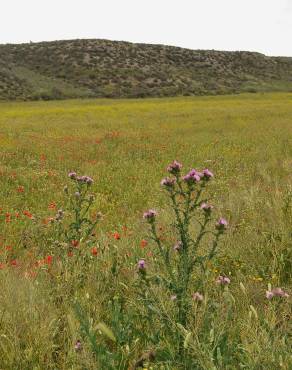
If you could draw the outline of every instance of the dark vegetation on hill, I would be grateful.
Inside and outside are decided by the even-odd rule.
[[[75,40],[20,44],[12,44],[0,45],[0,100],[44,100],[83,97],[112,97],[117,98],[174,96],[179,95],[199,95],[267,91],[292,91],[292,58],[278,57],[268,57],[259,53],[192,50],[169,46],[141,44],[93,39],[91,40]]]

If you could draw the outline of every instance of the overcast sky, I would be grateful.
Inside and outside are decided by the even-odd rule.
[[[44,41],[80,38],[100,38],[138,42],[173,45],[195,49],[241,50],[257,51],[270,55],[292,56],[292,0],[0,0],[0,43],[11,43]]]

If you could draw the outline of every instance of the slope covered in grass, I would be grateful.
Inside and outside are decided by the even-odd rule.
[[[45,100],[87,96],[102,97],[148,97],[190,95],[207,95],[246,92],[267,91],[292,91],[292,58],[268,57],[262,54],[249,52],[231,52],[208,50],[192,50],[169,46],[142,44],[135,44],[124,42],[91,39],[93,40],[75,40],[22,44],[15,45],[11,44],[0,45],[0,99],[41,99]]]

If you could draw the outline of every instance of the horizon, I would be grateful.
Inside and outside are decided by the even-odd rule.
[[[195,2],[184,0],[171,2],[150,0],[137,3],[132,0],[125,0],[121,3],[114,0],[96,3],[92,0],[72,0],[41,2],[34,0],[28,0],[24,2],[20,0],[3,0],[2,9],[2,19],[0,25],[0,44],[15,44],[45,42],[80,39],[100,39],[157,45],[167,45],[196,50],[248,51],[260,53],[269,56],[281,56],[292,57],[292,45],[288,41],[288,36],[292,31],[292,2],[288,0],[280,0],[276,2],[272,0],[239,0],[235,3],[231,0]]]

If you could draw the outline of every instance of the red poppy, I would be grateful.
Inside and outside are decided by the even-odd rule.
[[[119,240],[121,239],[121,235],[117,232],[116,231],[113,235],[114,239]]]
[[[73,257],[73,253],[74,252],[70,251],[67,253],[68,257]]]
[[[24,212],[23,210],[23,214],[29,218],[31,219],[33,216],[29,211],[25,210]]]
[[[79,241],[77,240],[73,240],[72,239],[71,244],[73,247],[78,247],[79,243]]]
[[[49,255],[45,258],[45,261],[47,265],[51,265],[53,258],[53,256]]]
[[[148,241],[144,239],[142,239],[140,243],[141,248],[145,248],[148,244]]]
[[[94,256],[98,255],[98,251],[97,247],[93,247],[91,250],[91,254]]]
[[[18,186],[17,189],[18,194],[19,193],[23,193],[24,191],[24,187],[22,186]]]

